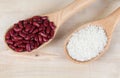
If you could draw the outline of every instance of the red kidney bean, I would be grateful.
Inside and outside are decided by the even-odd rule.
[[[17,40],[22,40],[23,38],[19,36],[14,36],[13,39],[19,41]]]
[[[41,25],[39,23],[35,22],[33,22],[33,25],[39,27]]]
[[[15,36],[17,37],[17,40],[23,40],[23,37],[19,36]]]
[[[46,33],[49,34],[51,29],[49,28],[51,27],[47,27],[46,29]]]
[[[27,33],[24,28],[21,32],[25,34]]]
[[[34,45],[35,40],[34,42],[32,39],[29,43]]]
[[[31,19],[27,19],[27,24],[28,24],[32,25],[33,23],[33,19],[29,18]]]
[[[15,46],[11,45],[7,45],[14,50],[15,48]]]
[[[25,25],[29,24],[28,23],[28,20],[24,20],[23,23]]]
[[[13,36],[14,36],[15,33],[13,29],[10,30],[10,35]]]
[[[22,33],[24,32],[19,32],[19,35],[24,38],[26,37],[26,34]]]
[[[8,30],[8,31],[5,36],[5,40],[9,47],[14,50],[18,52],[23,52],[27,51],[29,52],[37,48],[52,38],[54,35],[55,28],[56,28],[53,22],[49,21],[48,17],[46,16],[34,16],[34,17],[24,20],[19,21],[18,23],[14,24],[12,28]]]
[[[30,33],[32,33],[35,28],[35,26],[32,26],[29,32]]]
[[[44,21],[44,26],[49,26],[49,21],[47,20]]]
[[[34,46],[35,42],[34,41],[30,41],[31,49],[32,49],[36,48]]]
[[[15,48],[15,51],[20,52],[24,51],[23,50],[23,48]]]
[[[35,48],[38,48],[40,44],[39,42],[35,42]]]
[[[34,49],[35,48],[33,44],[29,44],[31,45],[31,49]]]
[[[32,32],[34,34],[38,32],[40,30],[36,29]]]
[[[7,32],[5,37],[7,38],[5,39],[10,39],[10,32],[9,31]]]
[[[13,41],[11,40],[7,40],[5,41],[9,44],[13,44]]]
[[[22,30],[23,29],[19,28],[20,27],[16,24],[15,23],[13,30],[14,28],[14,31],[18,32]]]
[[[30,34],[32,35],[28,35],[30,36],[30,40],[34,40],[36,35],[34,34]]]
[[[34,49],[38,48],[39,45],[36,43],[34,47],[36,48]]]
[[[25,38],[25,40],[29,40],[30,38],[31,37],[27,35]]]
[[[17,47],[19,47],[25,49],[26,45],[25,47],[25,44],[22,44]]]
[[[22,30],[23,33],[27,35],[29,32],[24,30]]]
[[[23,42],[21,41],[19,41],[15,43],[14,46],[21,45]],[[20,46],[18,46],[18,47],[19,47]]]
[[[48,41],[48,38],[43,37],[43,41],[46,42]]]
[[[39,31],[42,31],[44,29],[41,27],[40,26]]]
[[[52,38],[54,35],[54,31],[51,31],[50,34]]]
[[[46,36],[48,35],[42,32],[39,33],[39,34],[44,37],[48,37]]]
[[[29,53],[31,50],[30,44],[26,44],[26,49]]]
[[[42,31],[45,31],[46,29],[46,27],[42,27]]]
[[[37,22],[37,19],[35,18],[33,18],[33,22]]]
[[[23,21],[19,21],[18,25],[22,30],[23,26]]]
[[[30,42],[25,40],[23,41],[22,42],[26,44]]]
[[[39,41],[36,43],[39,48],[39,46],[40,44]]]
[[[54,30],[56,28],[53,22],[50,22],[50,27]]]
[[[42,38],[39,34],[39,43],[40,43],[44,42],[42,40]]]
[[[40,24],[44,23],[42,22],[44,21],[39,19],[38,23]]]
[[[39,41],[39,40],[38,36],[35,36],[35,41]]]
[[[20,34],[18,33],[14,33],[14,36],[18,36]]]
[[[31,29],[31,25],[26,25],[25,27],[25,31],[29,31]]]
[[[14,39],[14,38],[10,39],[14,42],[15,42],[19,41]]]

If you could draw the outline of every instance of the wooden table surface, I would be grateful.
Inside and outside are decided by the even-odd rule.
[[[117,8],[120,6],[120,0],[98,0],[94,3],[88,7],[87,7],[82,11],[77,13],[61,26],[55,38],[51,43],[46,46],[31,53],[15,53],[11,51],[12,50],[6,48],[4,41],[4,35],[8,28],[13,24],[19,20],[24,19],[30,17],[34,15],[39,15],[41,14],[50,12],[55,11],[64,7],[68,4],[72,2],[74,0],[0,0],[0,78],[120,78],[120,23],[118,23],[114,32],[110,47],[109,48],[105,55],[104,55],[99,59],[95,61],[88,64],[77,64],[72,62],[66,58],[63,47],[64,46],[64,42],[67,37],[70,33],[69,31],[73,31],[74,29],[78,28],[78,24],[81,25],[88,22],[102,18],[106,16],[112,12]]]

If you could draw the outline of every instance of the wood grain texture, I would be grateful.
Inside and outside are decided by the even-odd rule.
[[[97,60],[88,64],[77,64],[70,61],[66,58],[63,47],[65,39],[67,38],[70,33],[70,31],[72,31],[79,27],[79,26],[74,24],[81,24],[101,18],[108,15],[109,14],[115,10],[120,5],[120,1],[118,0],[97,0],[97,2],[70,18],[64,25],[60,27],[60,29],[56,35],[55,39],[49,44],[46,46],[42,48],[37,51],[30,53],[15,53],[8,49],[6,49],[4,41],[4,35],[7,29],[14,23],[21,19],[23,19],[36,15],[57,10],[65,6],[71,2],[73,1],[69,0],[20,0],[10,0],[12,1],[4,0],[0,0],[0,77],[3,78],[57,78],[79,78],[77,77],[86,78],[120,78],[120,27],[120,22],[117,26],[113,34],[113,35],[110,47],[103,57]]]

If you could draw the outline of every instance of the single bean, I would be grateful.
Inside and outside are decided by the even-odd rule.
[[[31,50],[30,44],[26,44],[26,49],[29,53]]]

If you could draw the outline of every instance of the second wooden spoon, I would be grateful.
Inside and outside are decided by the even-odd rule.
[[[65,53],[68,58],[74,62],[81,63],[89,62],[97,59],[101,57],[106,51],[109,47],[111,41],[112,35],[113,32],[116,26],[116,25],[118,22],[120,18],[120,8],[118,8],[118,9],[114,11],[111,15],[108,16],[103,19],[96,21],[91,22],[83,25],[79,28],[72,33],[68,38],[65,43],[65,48],[64,46],[65,50]],[[106,46],[105,46],[103,51],[102,52],[101,51],[99,55],[95,57],[90,59],[91,60],[83,61],[79,61],[75,59],[72,58],[69,54],[68,49],[67,51],[67,46],[71,37],[73,36],[71,35],[75,33],[74,32],[78,32],[77,31],[82,29],[88,26],[89,25],[96,25],[100,26],[105,30],[107,38],[107,42]]]

